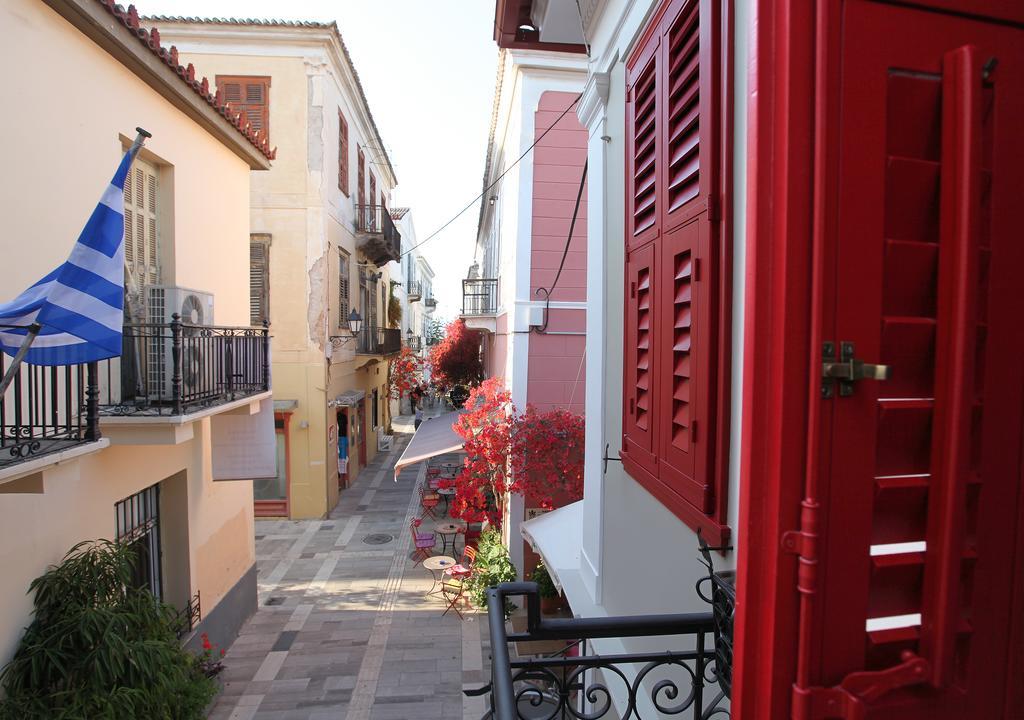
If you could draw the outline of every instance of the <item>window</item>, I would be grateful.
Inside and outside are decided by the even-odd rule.
[[[376,401],[378,396],[376,389],[373,392],[373,425],[374,429],[380,428],[380,403]]]
[[[377,193],[375,177],[371,171],[369,178],[369,198],[371,203],[375,202]]]
[[[132,548],[135,554],[132,580],[135,587],[146,588],[157,598],[162,598],[162,577],[160,535],[160,502],[159,485],[153,485],[115,504],[116,530],[117,542],[125,544]]]
[[[358,162],[357,169],[357,191],[358,205],[363,206],[366,204],[365,184],[365,157],[361,146],[357,152],[357,158]]]
[[[159,284],[159,250],[157,212],[158,188],[158,172],[156,166],[137,157],[125,179],[124,192],[125,261],[136,287]]]
[[[349,144],[348,123],[340,109],[338,110],[339,127],[339,135],[338,186],[342,193],[347,197],[349,196],[349,155],[350,151]]]
[[[350,262],[348,253],[339,248],[339,327],[344,328],[348,327],[348,317],[350,313]]]
[[[255,130],[262,130],[269,139],[269,89],[271,81],[271,77],[247,76],[218,76],[216,78],[217,88],[221,93],[223,101],[244,115]]]
[[[270,236],[265,234],[251,234],[250,239],[250,323],[255,326],[260,326],[265,322],[269,322],[269,294],[270,288],[269,265]]]
[[[720,192],[723,151],[719,127],[721,31],[719,0],[669,0],[663,3],[627,63],[626,127],[627,143],[626,315],[624,342],[623,454],[624,468],[690,527],[703,530],[709,541],[727,535],[725,508],[724,438],[719,432],[719,402],[728,378],[719,368],[729,365],[718,347],[727,317],[720,303],[723,292],[723,230],[714,214]]]

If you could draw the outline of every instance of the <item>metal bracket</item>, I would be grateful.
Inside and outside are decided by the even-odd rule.
[[[839,361],[835,362],[835,348],[833,343],[827,342],[823,343],[822,386],[822,394],[825,399],[832,397],[832,387],[833,381],[838,381],[840,397],[847,397],[853,395],[855,382],[867,379],[882,381],[891,378],[891,368],[885,365],[865,363],[855,357],[855,348],[854,343],[845,341],[840,343],[840,354]]]
[[[804,688],[793,686],[793,720],[825,720],[835,718],[843,720],[864,720],[867,716],[868,706],[892,691],[926,682],[928,677],[929,662],[907,649],[901,656],[902,663],[886,670],[854,672],[846,676],[839,685],[831,688],[818,687]]]

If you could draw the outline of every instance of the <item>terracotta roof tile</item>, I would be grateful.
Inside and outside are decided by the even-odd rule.
[[[391,218],[394,220],[400,220],[409,212],[410,208],[406,207],[401,207],[399,208],[392,208],[390,211]]]
[[[177,74],[179,78],[237,129],[241,134],[267,158],[273,160],[276,156],[276,148],[271,149],[265,132],[261,130],[254,130],[242,113],[233,111],[229,104],[223,101],[220,92],[211,93],[208,78],[197,79],[193,63],[183,66],[178,61],[178,52],[176,47],[165,48],[161,45],[159,29],[155,28],[148,30],[140,25],[140,17],[134,5],[129,5],[127,11],[113,0],[97,0],[109,13],[117,19],[157,56]]]

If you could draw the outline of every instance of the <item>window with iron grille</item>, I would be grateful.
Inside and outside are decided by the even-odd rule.
[[[350,311],[350,261],[348,253],[339,248],[339,318],[338,322],[340,328],[346,328]]]
[[[250,239],[250,323],[255,326],[260,326],[265,322],[269,322],[269,260],[270,236],[263,234],[251,234]]]
[[[338,187],[345,196],[349,197],[349,155],[350,151],[349,142],[348,122],[339,108],[338,114],[339,124],[339,158],[338,162],[339,166]]]
[[[256,131],[263,131],[269,139],[269,89],[271,82],[271,77],[249,76],[225,76],[217,75],[216,80],[217,87],[221,94],[222,100],[237,112],[241,112]]]
[[[727,537],[724,408],[728,378],[719,368],[729,367],[720,340],[728,335],[728,314],[722,300],[727,283],[725,229],[716,212],[721,196],[726,149],[720,128],[723,87],[721,71],[722,8],[730,0],[664,0],[627,62],[626,115],[627,165],[623,420],[622,457],[626,471],[694,530],[700,529],[712,544]]]
[[[133,583],[136,587],[147,588],[156,598],[162,598],[162,567],[160,537],[160,501],[159,484],[149,487],[115,504],[116,530],[117,542],[127,545],[134,551]]]

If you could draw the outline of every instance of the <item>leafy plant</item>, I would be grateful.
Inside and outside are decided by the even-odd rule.
[[[398,357],[391,362],[390,369],[390,397],[397,400],[405,394],[409,394],[420,387],[423,383],[423,361],[408,346],[404,346]]]
[[[531,575],[531,580],[537,584],[540,598],[555,598],[559,596],[559,592],[551,578],[549,573],[544,563],[539,562]]]
[[[516,580],[516,569],[510,559],[508,549],[503,545],[499,531],[492,528],[482,533],[477,546],[477,553],[473,566],[473,574],[466,581],[470,599],[477,608],[487,608],[487,590],[503,582],[508,582]],[[506,600],[505,616],[510,615],[515,606]]]
[[[60,563],[32,582],[28,592],[34,592],[35,615],[11,661],[0,672],[0,680],[5,696],[0,702],[0,720],[55,720],[153,718],[164,720],[198,720],[218,689],[201,660],[183,650],[176,635],[179,624],[174,609],[156,599],[148,590],[135,588],[132,579],[134,552],[126,545],[100,540],[77,544]]]
[[[388,302],[387,311],[389,326],[393,328],[399,327],[401,322],[403,312],[401,302],[394,294],[393,286],[390,291]]]
[[[444,338],[431,348],[429,358],[432,382],[441,389],[446,391],[457,385],[475,386],[482,381],[484,372],[480,351],[481,332],[467,328],[464,319],[459,318],[446,326]]]

